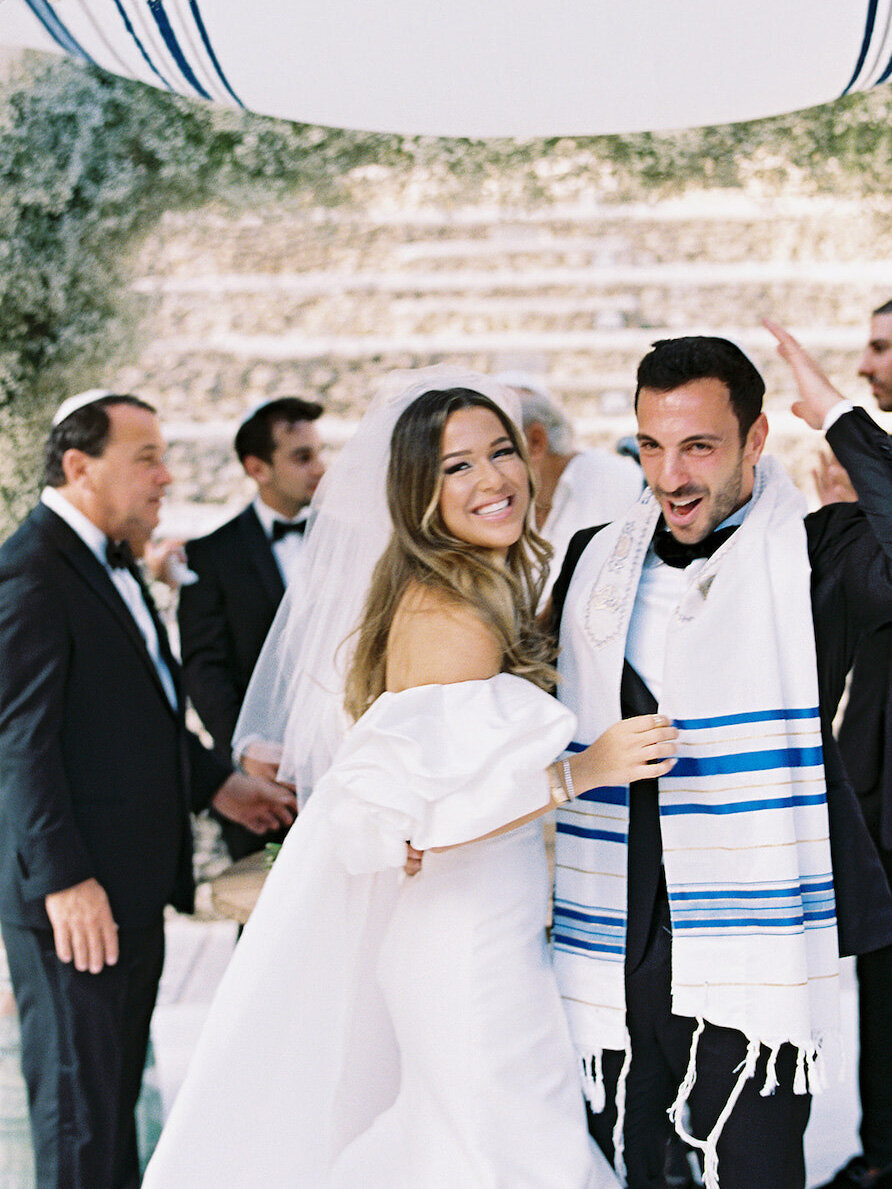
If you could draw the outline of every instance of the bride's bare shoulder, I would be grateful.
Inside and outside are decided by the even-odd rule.
[[[407,588],[397,609],[388,639],[387,688],[392,691],[427,684],[444,684],[489,678],[500,672],[502,661],[501,647],[492,632],[473,607],[450,597],[443,591],[413,582]]]

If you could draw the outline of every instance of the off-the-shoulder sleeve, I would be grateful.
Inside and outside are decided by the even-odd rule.
[[[520,677],[502,674],[487,680],[417,687],[397,693],[384,693],[345,736],[334,763],[313,794],[328,801],[339,854],[349,872],[358,873],[403,866],[407,839],[420,849],[466,842],[540,808],[548,799],[547,765],[558,756],[572,737],[576,718],[554,699]]]

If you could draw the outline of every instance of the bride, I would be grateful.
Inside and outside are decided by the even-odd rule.
[[[237,739],[265,734],[285,741],[279,774],[296,782],[302,805],[217,994],[190,1069],[145,1177],[145,1189],[457,1189],[598,1189],[618,1183],[588,1136],[579,1072],[544,942],[549,880],[539,817],[571,795],[669,771],[675,731],[657,715],[618,723],[585,750],[553,764],[573,736],[574,717],[545,692],[554,682],[553,647],[533,621],[549,549],[531,527],[531,478],[519,432],[504,408],[508,398],[488,380],[434,372],[374,404],[326,477],[307,544],[302,586],[293,583],[253,679]]]

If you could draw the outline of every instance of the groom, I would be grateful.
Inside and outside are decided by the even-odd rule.
[[[618,701],[624,716],[703,704],[703,688],[715,689],[717,698],[690,723],[690,742],[670,777],[622,790],[598,790],[558,817],[555,965],[577,1045],[591,1054],[591,1131],[607,1155],[626,1168],[630,1189],[663,1185],[662,1166],[673,1104],[678,1127],[688,1126],[706,1156],[707,1183],[733,1189],[801,1189],[805,1182],[802,1140],[820,1062],[814,1022],[833,1022],[836,1003],[836,937],[832,929],[834,884],[839,953],[866,952],[892,938],[892,903],[831,738],[830,726],[858,637],[892,617],[892,447],[868,415],[842,399],[790,335],[770,325],[795,376],[801,396],[793,411],[826,436],[858,490],[860,505],[833,505],[803,518],[787,479],[755,479],[769,427],[761,407],[765,384],[743,352],[722,338],[692,337],[658,342],[639,366],[636,405],[641,461],[655,506],[645,496],[626,522],[576,535],[552,597],[561,641],[561,699],[578,712],[582,742],[611,649],[616,665],[600,699]],[[813,700],[787,707],[786,691],[816,682]],[[760,692],[778,703],[763,714],[752,711]],[[766,499],[794,511],[765,518]],[[792,745],[780,753],[768,720]],[[781,1019],[790,1002],[793,1026],[785,1036]],[[752,514],[755,520],[733,545],[732,536]],[[736,576],[732,590],[721,582],[722,568]],[[775,1036],[764,1024],[778,1004]],[[808,722],[813,717],[813,746],[806,747]],[[605,1029],[614,1037],[598,1052]]]

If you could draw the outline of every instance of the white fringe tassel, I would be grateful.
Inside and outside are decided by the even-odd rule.
[[[583,1092],[593,1114],[600,1114],[606,1107],[606,1095],[603,1072],[603,1050],[597,1050],[591,1055],[579,1054],[580,1059]]]
[[[616,1096],[617,1119],[612,1137],[614,1154],[614,1170],[622,1185],[626,1184],[626,1169],[624,1157],[624,1124],[627,1080],[632,1058],[631,1040],[627,1029],[625,1039],[624,1059],[617,1083]]]
[[[698,1042],[704,1028],[704,1021],[699,1017],[692,1041],[688,1067],[675,1101],[669,1111],[669,1116],[679,1136],[690,1146],[703,1152],[705,1189],[719,1189],[717,1145],[723,1129],[748,1079],[754,1075],[761,1047],[760,1042],[756,1040],[749,1041],[746,1056],[739,1069],[739,1075],[729,1098],[711,1131],[705,1140],[700,1140],[689,1133],[683,1122],[684,1107],[696,1080],[696,1057]]]
[[[780,1049],[780,1044],[776,1044],[770,1048],[766,1069],[766,1075],[765,1082],[760,1092],[761,1097],[772,1096],[779,1083],[776,1069],[777,1061]]]

